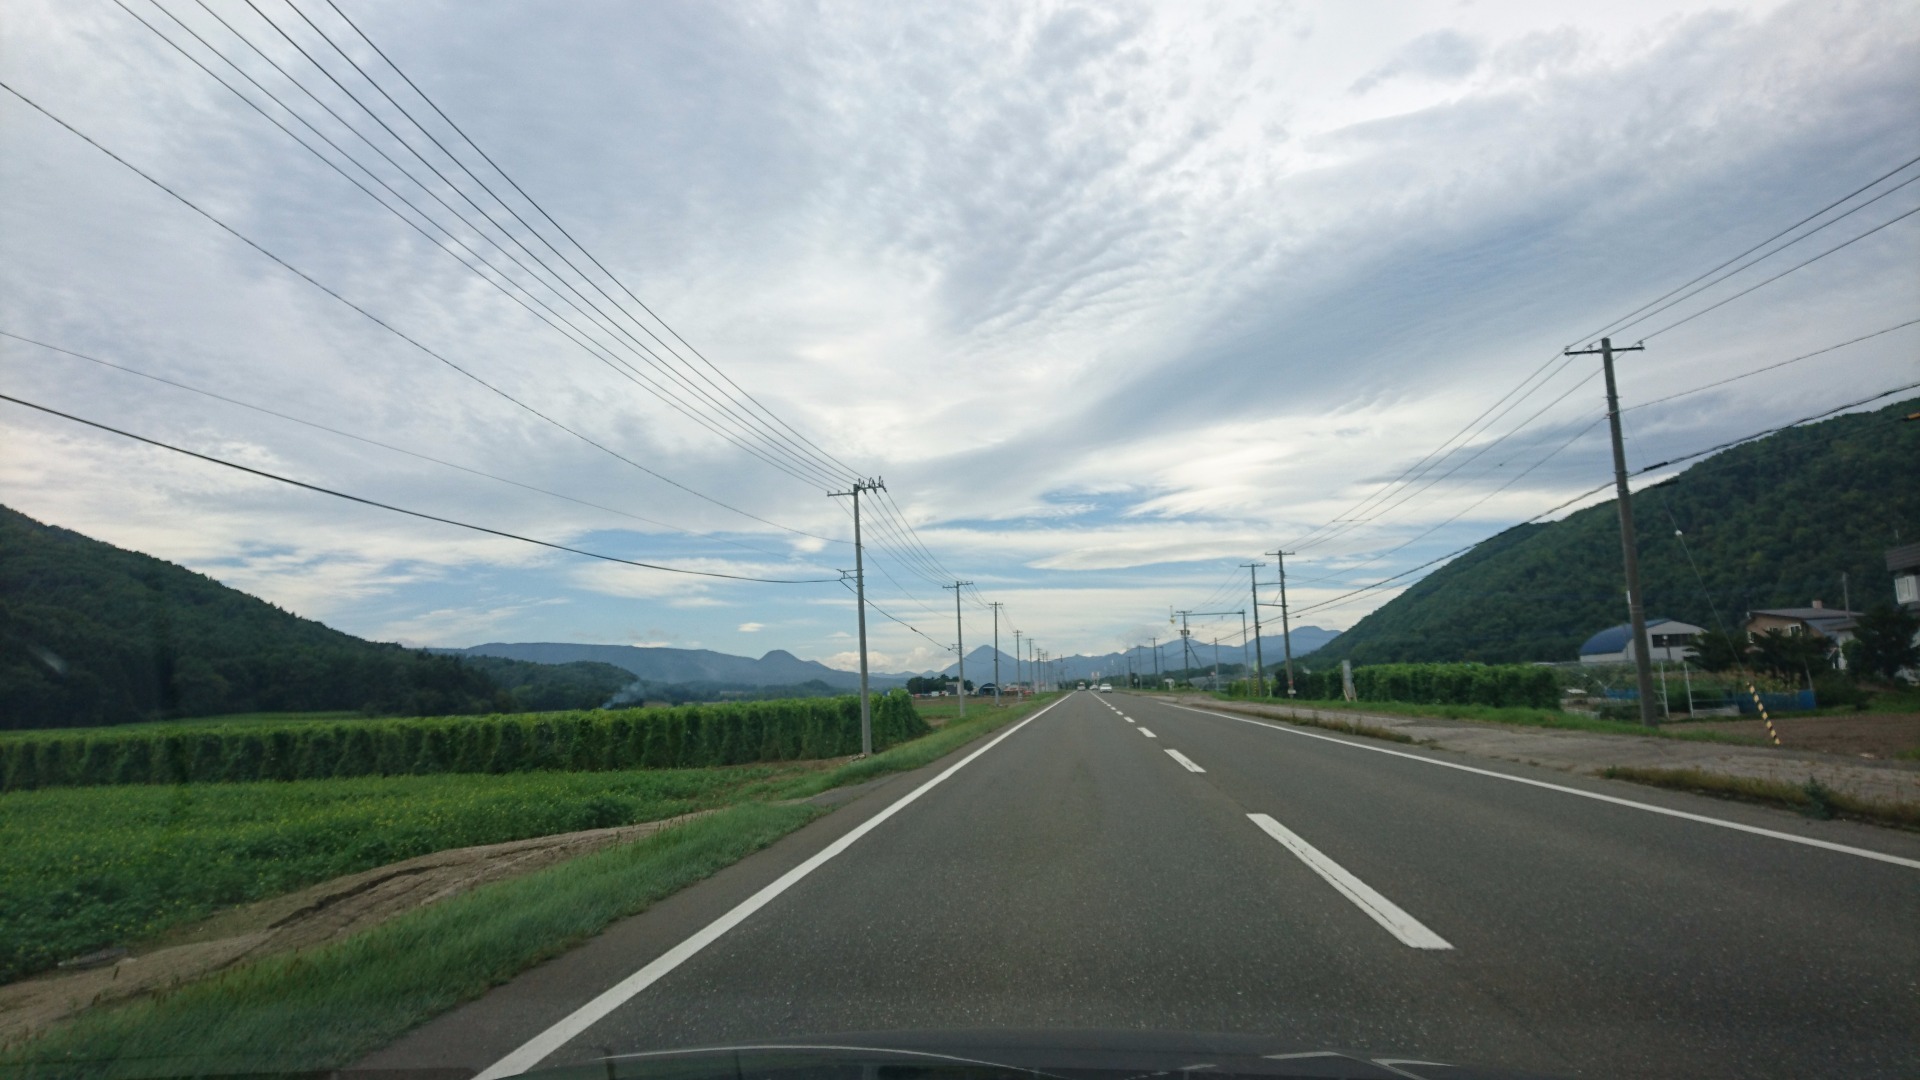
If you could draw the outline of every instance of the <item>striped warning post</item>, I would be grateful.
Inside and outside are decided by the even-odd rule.
[[[1762,700],[1753,683],[1748,682],[1748,690],[1763,721],[1769,738],[1773,745],[1778,746],[1783,745],[1773,725]]]

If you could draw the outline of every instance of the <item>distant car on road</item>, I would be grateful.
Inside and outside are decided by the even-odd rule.
[[[1103,683],[1099,684],[1099,692],[1104,693],[1113,693],[1112,683]]]
[[[1087,685],[1084,681],[1077,684],[1077,689],[1083,691],[1087,689]]]

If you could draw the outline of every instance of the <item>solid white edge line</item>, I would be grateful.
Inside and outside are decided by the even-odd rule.
[[[1207,771],[1177,750],[1168,748],[1164,751],[1188,771],[1195,773],[1203,773]]]
[[[1148,738],[1157,738],[1157,736],[1150,730],[1144,727],[1137,727],[1136,730],[1144,736]]]
[[[495,1080],[524,1073],[686,961],[911,803],[1032,721],[1065,700],[1064,696],[1023,720],[913,790],[660,956],[557,1022],[475,1076],[473,1080]]]
[[[1300,730],[1274,722],[1232,715],[1180,705],[1172,705],[1183,710],[1263,727],[1277,732],[1326,741],[1349,747],[1403,758],[1423,763],[1536,787],[1662,815],[1916,869],[1920,869],[1920,860],[1677,810],[1618,797],[1461,764]]]
[[[1248,818],[1404,944],[1415,949],[1452,950],[1452,945],[1270,816],[1259,813],[1249,813]]]

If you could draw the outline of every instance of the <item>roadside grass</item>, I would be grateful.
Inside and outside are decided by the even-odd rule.
[[[912,702],[917,712],[931,725],[936,727],[959,718],[960,698],[915,698]],[[970,697],[966,699],[966,715],[970,719],[996,710],[990,695],[985,697]],[[1004,712],[1023,707],[1031,702],[1021,702],[1011,694],[1003,698],[1004,708],[996,711]]]
[[[590,788],[626,777],[667,783],[643,821],[732,801],[727,809],[630,844],[611,848],[420,909],[350,938],[303,952],[271,957],[156,996],[83,1014],[43,1034],[0,1050],[0,1073],[53,1077],[315,1072],[345,1066],[430,1018],[589,938],[608,925],[766,846],[825,811],[800,801],[836,787],[922,767],[985,735],[1025,718],[1058,697],[1050,694],[1011,708],[970,710],[968,718],[864,759],[634,774],[522,774],[505,777],[409,777],[307,782],[391,787],[429,781],[582,781]],[[24,793],[4,799],[125,793],[128,787]],[[285,791],[301,784],[194,785],[204,789],[255,786]]]
[[[1611,766],[1600,772],[1605,777],[1687,792],[1796,809],[1810,818],[1825,819],[1838,816],[1909,829],[1920,829],[1920,803],[1863,798],[1828,788],[1812,778],[1802,785],[1761,778],[1732,776],[1699,770],[1632,766]]]
[[[615,920],[634,913],[775,841],[821,813],[815,806],[750,803],[514,880],[497,883],[419,910],[329,946],[267,959],[121,1007],[87,1013],[41,1037],[0,1051],[0,1067],[38,1078],[274,1073],[299,1074],[343,1067],[423,1022],[582,942]]]
[[[441,850],[659,819],[761,796],[776,785],[822,774],[831,763],[802,762],[718,768],[594,773],[451,774],[297,781],[64,788],[0,794],[0,966],[0,982],[18,978],[95,949],[135,944],[228,906],[278,895],[331,878]]]
[[[1758,746],[1767,745],[1764,740],[1754,737],[1714,731],[1690,730],[1680,725],[1665,725],[1651,730],[1636,723],[1610,720],[1538,708],[1507,708],[1472,705],[1419,704],[1382,701],[1354,702],[1275,698],[1253,699],[1212,695],[1220,700],[1302,708],[1326,712],[1338,711],[1365,712],[1420,718],[1424,717],[1468,720],[1522,726]]]

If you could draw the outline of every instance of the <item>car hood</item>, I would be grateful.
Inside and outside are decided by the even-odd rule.
[[[526,1074],[536,1080],[884,1080],[1138,1080],[1162,1076],[1308,1078],[1455,1080],[1544,1080],[1543,1074],[1435,1061],[1423,1057],[1289,1045],[1261,1036],[1090,1030],[994,1031],[852,1033],[777,1039],[623,1055]]]

